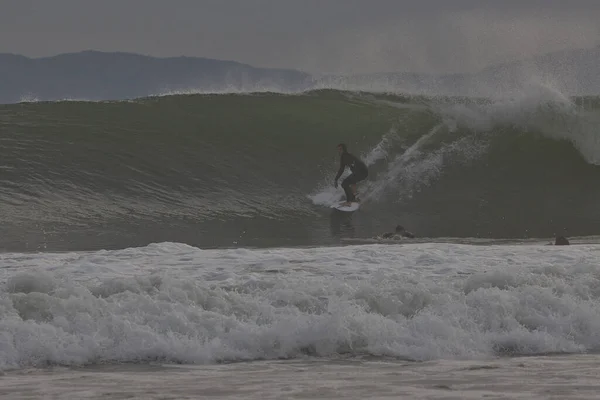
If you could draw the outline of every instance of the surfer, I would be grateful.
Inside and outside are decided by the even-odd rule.
[[[338,180],[346,167],[349,167],[352,173],[342,181],[342,187],[344,190],[346,197],[346,202],[343,206],[349,206],[351,202],[359,202],[359,200],[356,196],[356,183],[367,178],[368,174],[367,166],[359,159],[347,151],[347,146],[341,142],[337,147],[340,157],[340,167],[334,181],[334,187],[338,188]]]
[[[397,225],[395,229],[395,232],[388,232],[384,233],[381,237],[386,239],[405,238],[415,238],[414,234],[406,230],[403,226],[399,225]]]

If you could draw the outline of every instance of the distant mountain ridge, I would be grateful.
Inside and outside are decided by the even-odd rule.
[[[349,76],[315,76],[298,70],[259,68],[238,62],[196,57],[178,57],[160,58],[131,53],[88,51],[62,54],[50,57],[32,58],[14,54],[0,53],[0,103],[12,103],[28,100],[48,101],[65,99],[98,100],[112,100],[129,99],[161,94],[195,92],[240,92],[263,91],[294,92],[311,89],[326,88],[373,91],[388,91],[451,95],[487,95],[503,91],[519,90],[526,83],[536,79],[554,84],[565,94],[600,94],[600,46],[589,49],[566,50],[535,57],[529,60],[512,62],[488,67],[475,74],[432,75],[413,73],[386,73]]]
[[[192,90],[221,91],[235,90],[252,91],[267,88],[274,90],[296,90],[302,88],[310,78],[309,74],[292,70],[257,68],[237,62],[194,57],[181,57],[159,58],[130,53],[109,53],[94,51],[85,51],[77,53],[67,53],[51,57],[31,58],[13,54],[0,54],[0,103],[11,103],[30,98],[41,100],[78,99],[93,100],[122,99],[134,98],[173,92]]]

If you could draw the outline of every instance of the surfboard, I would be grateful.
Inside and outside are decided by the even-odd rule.
[[[359,209],[360,203],[356,202],[352,202],[349,206],[342,206],[345,202],[346,201],[342,201],[342,202],[331,205],[331,208],[334,208],[341,211],[347,212],[351,212],[355,211]]]

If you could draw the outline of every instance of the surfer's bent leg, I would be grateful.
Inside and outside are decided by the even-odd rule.
[[[343,180],[341,185],[345,193],[347,202],[351,202],[355,200],[354,195],[352,191],[350,186],[355,184],[356,182],[355,175],[351,174]]]
[[[352,202],[356,201],[356,184],[361,181],[367,178],[368,174],[368,171],[359,171],[353,173],[349,176],[342,182],[342,186],[346,194],[346,202]]]

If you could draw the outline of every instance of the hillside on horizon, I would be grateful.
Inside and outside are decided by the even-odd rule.
[[[50,101],[66,99],[81,100],[120,100],[174,93],[219,92],[247,92],[260,91],[293,92],[323,88],[403,92],[448,95],[485,95],[502,91],[517,90],[532,79],[553,83],[566,94],[600,94],[600,46],[589,49],[564,50],[524,60],[490,66],[475,74],[458,74],[438,75],[396,72],[347,76],[315,76],[298,70],[261,68],[238,62],[186,56],[162,58],[125,52],[103,52],[90,50],[39,58],[31,58],[16,54],[0,53],[0,103],[12,103],[31,100]]]
[[[97,100],[110,100],[127,99],[193,90],[206,91],[254,91],[266,88],[285,91],[301,89],[310,75],[298,71],[279,69],[256,68],[249,65],[236,62],[186,56],[161,58],[132,53],[116,52],[103,52],[90,50],[74,53],[65,53],[50,57],[32,58],[14,54],[0,53],[0,103],[12,103],[34,98],[41,101],[66,99]]]

